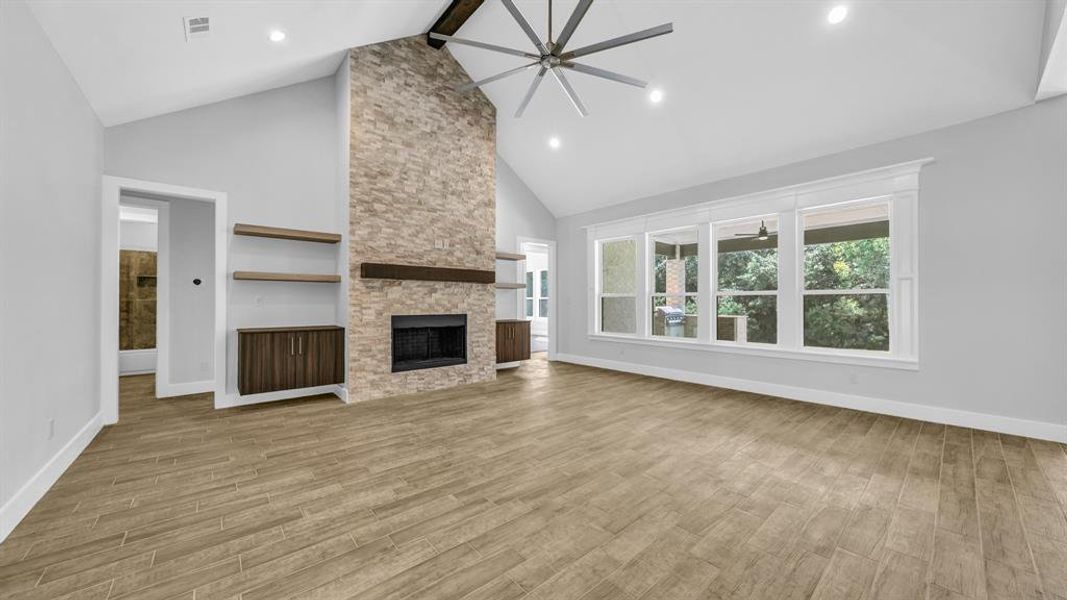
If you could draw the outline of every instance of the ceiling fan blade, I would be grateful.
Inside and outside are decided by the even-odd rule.
[[[648,83],[644,81],[606,70],[586,65],[568,62],[560,64],[560,66],[582,73],[614,81],[630,85],[641,88],[647,87]]]
[[[552,53],[557,56],[561,53],[594,1],[592,0],[580,0],[578,4],[561,32],[552,49]]]
[[[583,56],[637,42],[663,35],[668,34],[673,32],[673,23],[668,23],[651,28],[583,47],[569,52],[565,52],[558,57],[564,61]]]
[[[519,10],[514,4],[512,0],[501,0],[507,9],[540,53],[542,56],[550,53],[547,48],[534,31],[528,22],[523,16]]]
[[[464,45],[467,45],[479,48],[532,59],[540,59],[539,55],[511,48],[455,37],[437,33],[430,33],[429,36],[433,39]]]
[[[527,92],[515,114],[515,118],[520,118],[523,114],[543,79],[547,69],[543,66],[542,66],[532,82]]]
[[[456,91],[461,92],[465,92],[482,86],[488,83],[499,80],[524,71],[538,65],[540,62],[534,62],[529,64],[523,65],[497,74],[481,80],[468,83],[456,87]]]
[[[570,101],[582,117],[587,116],[588,112],[571,85],[564,75],[561,68],[557,66],[552,69],[553,74]]]

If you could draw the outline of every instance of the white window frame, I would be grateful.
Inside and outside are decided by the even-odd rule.
[[[782,262],[781,222],[778,223],[778,257],[777,282],[775,290],[761,290],[724,292],[719,289],[718,254],[718,229],[723,226],[740,222],[747,222],[772,218],[778,220],[781,216],[777,213],[768,213],[718,221],[711,223],[710,253],[712,257],[711,272],[712,291],[711,306],[713,315],[710,340],[711,343],[736,347],[775,348],[780,346],[779,342],[772,343],[758,342],[741,342],[717,339],[718,311],[718,299],[722,297],[743,296],[774,296],[776,300],[776,310],[778,318],[778,338],[781,334],[781,319],[782,313],[780,296],[782,288],[781,280]]]
[[[647,328],[641,328],[642,321],[640,317],[643,303],[640,294],[642,287],[641,283],[644,275],[643,260],[646,253],[644,249],[645,245],[639,236],[618,236],[593,241],[594,253],[594,259],[591,263],[595,285],[595,296],[592,309],[593,323],[597,335],[624,338],[631,338],[647,335]],[[602,268],[601,260],[604,244],[619,241],[632,241],[635,245],[635,285],[633,294],[619,293],[603,293]],[[634,333],[603,332],[602,327],[601,316],[602,298],[634,298],[635,310]]]
[[[653,334],[651,325],[652,315],[653,297],[683,297],[683,307],[687,298],[693,297],[697,302],[698,338],[702,311],[701,298],[702,280],[698,275],[698,292],[686,292],[679,294],[655,293],[655,275],[653,262],[655,258],[655,236],[684,231],[691,231],[697,234],[698,249],[700,240],[700,228],[696,225],[688,226],[650,232],[646,238],[646,258],[649,262],[646,266],[646,289],[648,293],[646,314],[643,318],[649,321],[648,326],[649,335],[656,339],[685,339],[692,340],[697,338],[678,338],[670,336]],[[698,266],[702,264],[698,253]],[[705,268],[701,266],[700,271]]]
[[[698,204],[682,208],[586,226],[589,291],[588,335],[591,340],[628,343],[755,356],[916,370],[919,364],[918,255],[918,207],[920,170],[934,159],[928,158],[801,184]],[[777,214],[779,239],[778,316],[778,341],[776,345],[715,340],[715,318],[699,320],[697,339],[651,336],[649,316],[653,286],[649,261],[651,235],[673,229],[698,227],[700,272],[697,314],[714,316],[717,311],[717,258],[712,224]],[[889,351],[858,350],[803,346],[803,272],[804,236],[802,215],[809,210],[859,202],[887,202],[890,216],[890,279],[888,287],[890,342]],[[637,252],[635,335],[600,332],[600,244],[621,239],[635,239]],[[840,294],[845,291],[835,290],[826,293]],[[867,289],[855,293],[875,293]]]
[[[524,290],[522,305],[522,313],[525,318],[532,318],[536,316],[536,300],[534,296],[533,286],[534,282],[533,271],[524,270],[523,279],[524,285],[528,279],[531,283],[525,287]]]
[[[861,288],[837,290],[806,290],[805,271],[805,238],[804,215],[833,211],[839,208],[881,205],[886,205],[889,214],[890,232],[890,282],[893,276],[893,205],[892,196],[887,196],[869,198],[826,205],[816,206],[800,210],[797,217],[798,229],[797,283],[800,296],[798,304],[798,318],[800,326],[798,338],[802,347],[820,352],[868,354],[875,356],[887,355],[886,351],[878,351],[807,346],[803,346],[804,334],[804,300],[805,296],[830,295],[862,295],[885,294],[887,299],[888,329],[890,334],[888,355],[892,357],[895,343],[894,337],[893,318],[895,300],[892,293],[892,287],[868,289]]]
[[[544,313],[550,312],[548,306],[550,295],[542,295],[542,277],[544,280],[544,287],[548,288],[548,269],[543,269],[534,272],[537,274],[534,278],[535,294],[533,298],[536,304],[535,313],[538,318],[548,318],[547,314],[542,314],[542,302],[546,303]]]

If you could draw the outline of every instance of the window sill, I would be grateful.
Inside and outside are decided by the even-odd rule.
[[[598,333],[587,335],[591,341],[615,342],[658,347],[674,348],[770,358],[787,359],[917,371],[919,367],[918,360],[887,356],[880,353],[855,352],[841,352],[810,350],[798,350],[767,347],[742,346],[730,343],[703,343],[693,339],[675,339],[641,338],[634,336]]]

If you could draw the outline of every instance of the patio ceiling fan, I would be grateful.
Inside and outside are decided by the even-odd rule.
[[[762,219],[760,227],[756,234],[733,234],[737,237],[743,239],[756,239],[762,241],[768,240],[773,235],[769,233],[764,221]]]
[[[647,87],[647,82],[610,71],[574,62],[575,59],[673,32],[672,22],[572,50],[566,50],[567,44],[594,0],[580,0],[557,39],[553,42],[552,27],[552,0],[548,0],[548,39],[542,42],[512,0],[501,1],[537,50],[537,54],[516,49],[430,32],[431,39],[460,44],[531,59],[533,62],[505,71],[481,80],[457,86],[458,91],[468,91],[484,85],[537,67],[538,71],[515,114],[516,119],[522,116],[545,76],[550,71],[571,103],[582,117],[589,113],[564,74],[566,69],[642,88]]]

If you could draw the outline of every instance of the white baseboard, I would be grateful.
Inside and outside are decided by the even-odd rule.
[[[167,398],[171,397],[212,392],[216,383],[212,380],[179,383],[157,383],[156,390],[156,396],[159,398]]]
[[[154,373],[156,371],[157,361],[157,351],[154,347],[149,349],[125,350],[120,350],[119,355],[119,376]]]
[[[640,364],[561,353],[556,357],[559,361],[600,368],[754,393],[881,414],[1029,437],[1063,443],[1067,443],[1067,425],[1028,420],[878,398],[785,385]]]
[[[102,416],[98,413],[69,441],[0,508],[0,543],[5,539],[67,469],[102,429]]]
[[[516,368],[521,365],[521,361],[512,361],[514,362],[496,363],[496,370],[502,370]]]
[[[324,394],[333,394],[343,401],[348,402],[347,388],[343,385],[329,385],[280,391],[246,395],[230,394],[223,398],[216,396],[215,409],[222,409],[278,401]]]
[[[339,384],[334,386],[333,393],[340,399],[347,404],[350,403],[348,393],[347,385],[343,384]]]

